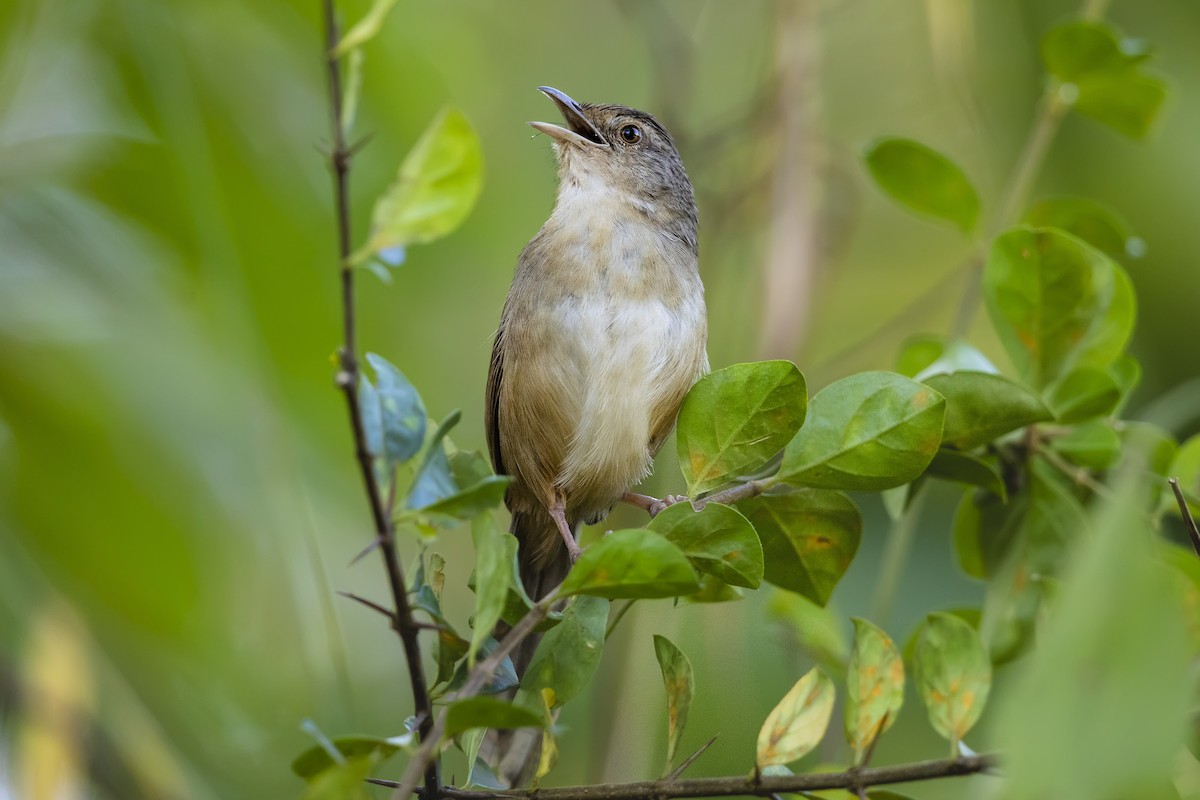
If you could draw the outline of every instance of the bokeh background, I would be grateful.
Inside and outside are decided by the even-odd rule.
[[[377,617],[333,595],[336,588],[384,598],[382,571],[374,560],[346,566],[371,537],[341,398],[331,385],[339,317],[330,180],[318,149],[328,135],[317,1],[11,0],[0,5],[0,751],[0,797],[214,798],[299,796],[288,761],[312,742],[299,725],[310,718],[328,733],[397,734],[411,708],[398,641]],[[367,53],[359,129],[375,134],[352,168],[355,235],[364,236],[371,204],[428,121],[446,103],[463,108],[484,142],[487,183],[474,213],[456,235],[411,252],[389,286],[364,271],[359,279],[360,341],[404,369],[436,417],[461,407],[458,446],[482,448],[482,396],[491,336],[518,252],[548,214],[556,185],[550,145],[523,124],[556,114],[534,87],[550,83],[583,100],[621,102],[655,112],[676,135],[698,191],[714,367],[767,356],[793,358],[815,389],[854,370],[888,367],[907,334],[948,331],[964,286],[962,263],[975,245],[956,232],[909,217],[871,188],[858,157],[864,145],[884,133],[914,137],[948,154],[968,171],[993,215],[1033,116],[1043,80],[1036,46],[1043,31],[1078,8],[1061,0],[790,0],[598,0],[588,3],[401,0]],[[767,589],[719,608],[640,602],[612,639],[591,690],[568,708],[556,783],[640,779],[658,772],[665,747],[665,701],[649,634],[672,637],[695,662],[699,692],[681,751],[721,734],[693,774],[744,774],[760,721],[815,655],[843,648],[851,614],[868,614],[902,642],[925,612],[978,602],[983,588],[958,574],[949,547],[950,492],[934,494],[895,592],[878,591],[889,524],[876,498],[860,497],[867,524],[859,556],[831,602],[825,642],[798,642],[792,620],[819,614]],[[1134,351],[1146,374],[1128,414],[1185,435],[1197,430],[1200,164],[1200,5],[1163,0],[1117,0],[1108,14],[1127,34],[1149,40],[1174,88],[1169,110],[1148,143],[1133,143],[1082,117],[1066,120],[1034,193],[1079,193],[1113,205],[1147,244],[1145,256],[1126,262],[1141,300]],[[940,756],[945,750],[912,697],[895,731],[881,743],[877,762]],[[449,613],[464,625],[471,606],[469,535],[447,532],[435,545],[447,558]],[[665,494],[682,486],[668,444],[648,491]],[[964,796],[964,782],[922,787],[927,798]],[[974,340],[1003,365],[980,312]],[[807,764],[845,760],[836,737]],[[343,16],[357,20],[367,3],[347,0]],[[970,743],[988,745],[988,715]]]

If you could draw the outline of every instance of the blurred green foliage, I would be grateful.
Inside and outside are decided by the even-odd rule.
[[[16,797],[89,770],[100,797],[295,797],[302,789],[287,764],[312,741],[299,727],[310,716],[325,730],[401,734],[410,708],[398,642],[379,617],[332,596],[335,587],[382,598],[384,577],[371,561],[343,567],[371,538],[341,401],[331,384],[339,326],[333,218],[320,144],[329,134],[316,3],[19,0],[0,6],[0,617],[0,700],[0,756],[16,768],[39,763],[47,773],[2,774]],[[356,242],[366,241],[372,206],[438,110],[452,102],[479,133],[488,174],[475,211],[456,235],[410,254],[389,287],[360,274],[360,341],[405,371],[435,418],[464,409],[454,442],[468,452],[482,447],[481,401],[490,339],[518,251],[548,213],[555,179],[548,147],[522,124],[552,112],[533,87],[550,82],[586,99],[627,103],[657,113],[676,135],[701,199],[702,263],[711,317],[710,353],[715,366],[755,358],[778,141],[777,49],[806,46],[816,67],[804,97],[820,180],[812,189],[821,232],[811,328],[791,355],[815,391],[855,371],[890,367],[901,339],[917,331],[950,332],[971,245],[957,232],[916,224],[869,186],[857,155],[884,132],[930,144],[969,169],[987,220],[995,211],[1041,92],[1040,36],[1077,9],[1067,2],[809,2],[805,37],[783,36],[780,6],[767,2],[484,3],[405,0],[365,50],[356,127],[376,134],[355,162],[352,185]],[[797,643],[765,616],[766,591],[741,604],[635,607],[585,691],[559,722],[571,732],[555,781],[643,778],[657,770],[667,733],[644,712],[663,703],[648,632],[665,633],[693,660],[697,690],[682,753],[719,731],[723,736],[694,770],[734,775],[753,761],[758,724],[811,662],[842,659],[849,615],[870,608],[888,531],[883,507],[866,502],[859,554],[832,599],[833,614],[788,597],[781,619],[826,624],[824,640]],[[1138,145],[1087,118],[1067,117],[1033,194],[1095,197],[1118,213],[1071,232],[1097,229],[1122,240],[1141,311],[1133,346],[1145,375],[1124,416],[1153,421],[1183,439],[1200,424],[1195,311],[1200,285],[1195,133],[1200,124],[1200,86],[1179,79],[1168,116]],[[1177,653],[1143,621],[1167,608],[1156,570],[1117,536],[1109,524],[1062,598],[1059,625],[1073,633],[1040,655],[1105,664],[1108,620],[1131,637],[1129,650],[1096,675],[1098,693],[1151,658],[1169,681]],[[988,601],[957,572],[947,534],[955,494],[935,486],[896,595],[870,617],[900,641],[927,612]],[[1156,70],[1183,77],[1200,70],[1200,8],[1189,4],[1124,0],[1110,10],[1120,27],[1157,44]],[[1129,83],[1167,86],[1138,51],[1103,48],[1100,74],[1079,85],[1081,111]],[[918,713],[906,715],[880,746],[876,761],[923,757],[944,747]],[[1078,687],[1020,685],[1001,725],[1030,726],[1043,696],[1083,703]],[[465,527],[439,533],[448,581],[461,588],[474,562]],[[1056,789],[1040,738],[1030,741],[1017,786],[1032,797]],[[1139,740],[1098,734],[1119,725],[1122,698],[1101,694],[1095,758]],[[1093,605],[1108,584],[1125,578],[1145,596],[1139,606]],[[1012,680],[1001,671],[978,729],[985,744]],[[996,363],[1014,346],[994,338],[980,314],[971,336]],[[665,457],[649,491],[677,491],[684,479]],[[1107,762],[1105,776],[1135,788],[1144,773]],[[38,706],[53,697],[79,712],[63,724]],[[929,785],[922,797],[962,797],[963,784]],[[458,591],[444,603],[465,620],[473,600]],[[1147,130],[1123,114],[1108,124],[1140,138]],[[1179,788],[1200,792],[1200,771],[1189,765]],[[1096,450],[1085,442],[1061,454],[1077,463]],[[346,18],[361,18],[366,2],[346,2]],[[1083,66],[1055,60],[1064,81]]]

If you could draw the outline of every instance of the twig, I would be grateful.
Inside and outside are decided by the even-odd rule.
[[[1109,498],[1113,496],[1112,491],[1106,486],[1093,478],[1085,468],[1072,465],[1049,447],[1037,447],[1037,454],[1066,477],[1081,486],[1085,487],[1100,497]]]
[[[874,786],[968,775],[983,772],[995,766],[996,758],[990,755],[976,755],[947,760],[936,760],[834,773],[776,776],[736,776],[682,780],[664,779],[631,783],[499,791],[476,791],[444,786],[441,794],[451,800],[571,800],[643,800],[647,798],[672,798],[742,796],[770,797],[777,794]],[[374,781],[383,785],[396,786],[396,782]]]
[[[332,133],[329,161],[334,177],[334,194],[337,222],[343,317],[343,342],[339,353],[340,369],[335,381],[345,396],[354,440],[355,452],[372,514],[376,537],[379,541],[394,605],[393,626],[401,639],[406,658],[415,714],[421,721],[419,730],[423,739],[430,735],[432,728],[432,705],[422,663],[418,633],[407,596],[406,584],[395,546],[394,532],[374,470],[372,456],[367,447],[358,394],[360,373],[357,359],[354,290],[354,270],[350,262],[351,244],[351,221],[348,188],[351,153],[347,146],[341,122],[343,100],[339,57],[334,55],[339,35],[333,0],[323,0],[327,71]],[[425,772],[424,800],[438,800],[440,787],[439,770],[436,762],[430,762]]]
[[[456,700],[466,699],[479,693],[487,684],[504,659],[546,618],[552,607],[558,601],[557,588],[532,607],[528,613],[509,631],[485,659],[479,662],[469,675],[463,686],[455,696]],[[408,800],[427,768],[436,763],[436,756],[445,728],[448,709],[443,709],[427,734],[422,732],[421,745],[411,758],[400,781],[371,781],[379,785],[394,787],[393,800]],[[442,787],[441,796],[446,797],[446,789]]]
[[[707,503],[714,502],[724,504],[731,504],[761,494],[776,484],[772,478],[761,479],[749,481],[729,488],[700,499],[693,504],[697,511],[702,510]]]
[[[1192,516],[1186,499],[1180,487],[1178,479],[1173,477],[1169,479],[1169,483],[1173,491],[1186,527],[1187,527],[1193,546],[1199,556],[1200,554],[1200,531],[1195,520]]]

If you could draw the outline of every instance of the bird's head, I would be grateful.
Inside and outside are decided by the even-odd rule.
[[[545,86],[538,89],[557,105],[565,125],[531,121],[531,126],[553,139],[560,167],[560,179],[564,190],[580,189],[586,192],[614,192],[652,216],[687,217],[694,223],[696,213],[693,190],[674,141],[665,128],[652,115],[621,105],[579,103],[560,90]]]

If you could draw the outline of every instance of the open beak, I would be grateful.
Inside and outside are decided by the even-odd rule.
[[[544,122],[529,122],[532,127],[559,141],[587,147],[609,147],[608,143],[586,116],[581,105],[561,91],[547,86],[543,86],[538,89],[555,103],[563,117],[566,127]]]

